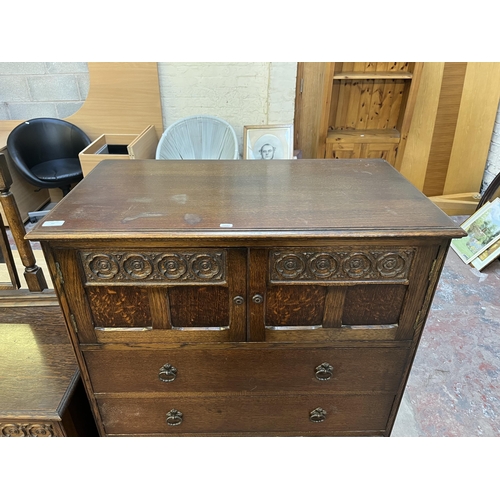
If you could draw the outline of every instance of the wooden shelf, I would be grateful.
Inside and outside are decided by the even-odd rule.
[[[326,140],[327,143],[347,143],[351,144],[356,143],[383,143],[388,144],[393,143],[398,144],[400,141],[400,132],[395,129],[370,129],[368,130],[332,130],[328,132]]]
[[[304,158],[383,158],[399,170],[403,157],[416,98],[423,63],[415,62],[328,62],[326,63],[299,63],[297,77],[300,84],[297,88],[295,113],[296,125],[295,143],[297,148],[302,150]]]
[[[364,80],[373,79],[412,79],[413,75],[411,72],[340,72],[333,75],[333,80],[349,80],[360,79]]]

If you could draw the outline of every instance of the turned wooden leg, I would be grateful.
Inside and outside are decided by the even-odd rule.
[[[41,268],[37,266],[35,257],[29,241],[24,239],[26,232],[14,195],[10,192],[10,188],[12,181],[4,154],[0,154],[0,199],[7,221],[7,223],[11,231],[19,253],[22,262],[25,267],[24,275],[28,288],[32,292],[40,292],[48,288],[45,277]]]

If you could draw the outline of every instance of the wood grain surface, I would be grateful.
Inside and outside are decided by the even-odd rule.
[[[78,373],[77,363],[68,337],[60,307],[43,307],[31,307],[28,315],[23,307],[0,308],[0,413],[4,418],[8,415],[28,415],[32,417],[60,417],[60,408],[72,387],[74,378]]]
[[[374,236],[415,230],[417,234],[462,235],[461,231],[437,208],[385,161],[375,160],[296,160],[254,161],[179,161],[135,160],[101,163],[28,235],[28,239],[114,238],[125,239],[132,237],[164,238],[167,231],[170,237],[184,237],[196,234],[197,238],[221,235],[267,237],[274,233],[283,237],[303,230],[309,238],[314,231],[323,236],[342,236],[356,232]],[[55,220],[60,226],[47,226]]]
[[[248,391],[253,394],[265,391],[307,391],[311,392],[332,391],[396,391],[409,351],[403,348],[358,347],[354,348],[309,347],[305,348],[291,346],[270,349],[266,347],[247,349],[239,347],[224,350],[205,347],[194,349],[142,349],[84,350],[84,357],[93,381],[95,393],[128,393],[151,392],[171,393],[232,392]],[[158,371],[167,363],[177,368],[177,375],[172,382],[161,382]],[[333,367],[330,380],[319,381],[315,375],[315,369],[323,363],[328,363]]]

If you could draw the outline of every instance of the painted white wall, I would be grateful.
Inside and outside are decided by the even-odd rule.
[[[481,194],[483,193],[494,178],[500,171],[500,106],[499,106],[496,118],[493,132],[486,164],[486,166],[481,188]]]
[[[241,154],[243,137],[244,125],[293,124],[297,63],[293,62],[284,62],[278,63],[262,62],[174,63],[160,62],[158,65],[163,122],[165,128],[178,119],[193,115],[204,114],[220,117],[232,125],[238,138]]]
[[[177,63],[159,62],[158,67],[164,128],[178,119],[197,114],[205,114],[217,116],[226,120],[234,127],[242,154],[243,125],[293,124],[297,62],[257,62]],[[71,115],[83,104],[88,92],[88,69],[86,63],[0,63],[0,120],[25,119],[43,116],[63,118]]]

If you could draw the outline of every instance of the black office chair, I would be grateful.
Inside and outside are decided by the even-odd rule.
[[[24,179],[29,183],[39,188],[61,188],[64,197],[69,191],[71,185],[83,179],[83,175],[78,154],[91,143],[89,137],[78,127],[63,120],[52,118],[36,118],[22,123],[12,130],[7,140],[7,149],[11,157],[13,165]]]

